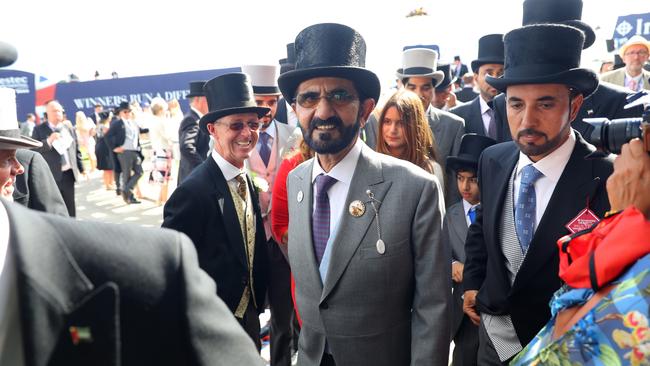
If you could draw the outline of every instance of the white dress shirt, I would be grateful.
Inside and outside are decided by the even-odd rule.
[[[643,90],[644,86],[643,72],[635,77],[630,76],[626,70],[624,80],[624,86],[634,91],[635,92]],[[636,85],[636,89],[632,89],[630,85],[631,80],[635,81]]]
[[[520,152],[514,182],[513,190],[514,198],[513,203],[518,202],[519,190],[522,175],[522,171],[525,166],[531,164],[544,175],[534,183],[536,199],[536,214],[534,226],[535,231],[544,213],[557,184],[575,147],[576,139],[572,130],[570,136],[563,144],[554,151],[534,164],[529,157]]]
[[[345,204],[353,175],[355,171],[362,147],[364,144],[361,139],[357,139],[356,143],[344,158],[332,168],[329,172],[325,172],[315,156],[312,172],[312,179],[313,191],[312,202],[313,210],[315,210],[313,203],[318,192],[315,182],[316,177],[320,174],[328,175],[338,180],[328,189],[328,195],[330,207],[330,233],[328,242],[320,266],[321,279],[325,281],[329,265],[329,259],[332,248],[332,243],[336,236],[336,230],[340,219],[345,211]]]
[[[491,109],[481,95],[479,94],[478,99],[479,97],[480,110],[484,128],[486,135],[487,135],[489,131],[489,127],[491,119],[490,114],[488,113]]]
[[[236,188],[237,183],[234,178],[239,175],[244,174],[244,178],[247,179],[245,174],[245,169],[242,167],[241,169],[236,167],[221,156],[218,151],[214,150],[211,155],[214,160],[222,172],[228,184],[234,184]]]
[[[464,199],[462,199],[463,206],[465,217],[467,224],[468,228],[471,224],[471,221],[469,217],[469,210],[474,207],[478,206],[478,204],[473,205]]]

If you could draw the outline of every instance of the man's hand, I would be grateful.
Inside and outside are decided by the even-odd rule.
[[[117,147],[113,149],[113,152],[118,153],[122,153],[126,150],[122,147]]]
[[[480,323],[480,316],[476,309],[476,298],[478,291],[476,290],[469,290],[464,292],[463,309],[464,313],[468,315],[468,316],[473,323],[478,326]]]
[[[452,280],[457,283],[461,283],[463,278],[463,274],[464,264],[460,262],[453,262],[452,265]]]
[[[607,181],[607,191],[612,211],[620,211],[632,205],[644,214],[646,218],[650,218],[650,157],[643,147],[642,141],[638,139],[634,139],[627,144],[623,145],[621,154],[617,157],[614,163],[614,171]]]
[[[446,103],[448,109],[450,109],[456,106],[457,104],[457,99],[456,95],[452,90],[449,94],[449,97]]]
[[[47,139],[48,144],[51,146],[55,140],[59,140],[57,139],[61,138],[61,134],[57,132],[54,132],[50,134]]]

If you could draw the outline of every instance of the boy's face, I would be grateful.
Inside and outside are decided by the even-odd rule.
[[[463,199],[473,205],[480,203],[479,189],[475,172],[471,171],[458,171],[456,177],[457,175],[457,181],[458,189]]]

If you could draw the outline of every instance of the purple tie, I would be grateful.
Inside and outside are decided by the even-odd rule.
[[[318,264],[320,264],[328,242],[330,230],[330,210],[329,199],[327,191],[337,181],[335,178],[321,174],[316,177],[316,182],[317,192],[315,200],[315,208],[312,219],[313,240],[315,253]]]

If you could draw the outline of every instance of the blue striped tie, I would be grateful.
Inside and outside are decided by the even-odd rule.
[[[519,194],[515,209],[515,226],[520,245],[523,253],[527,252],[534,233],[536,217],[536,196],[534,184],[543,174],[532,165],[527,165],[522,170],[522,175],[519,190]]]
[[[312,219],[312,230],[315,254],[318,264],[320,264],[328,242],[330,231],[330,210],[329,199],[327,191],[337,181],[335,178],[321,174],[316,177],[316,185],[317,191],[315,201],[315,208]]]

